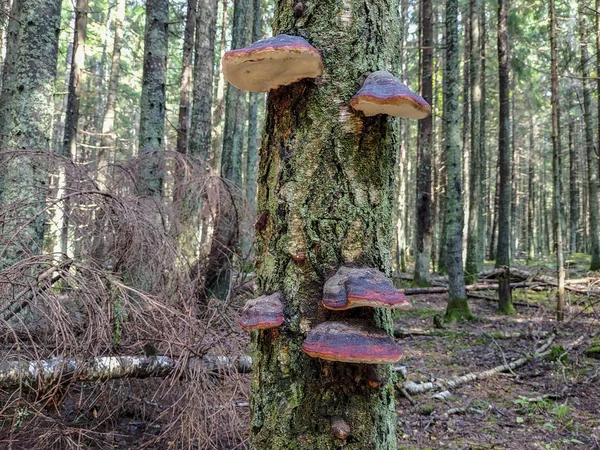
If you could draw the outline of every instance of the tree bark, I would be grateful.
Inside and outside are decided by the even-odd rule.
[[[481,15],[479,22],[480,32],[481,37],[480,41],[480,73],[479,77],[480,89],[480,122],[479,153],[481,168],[481,173],[479,179],[480,189],[479,205],[480,223],[478,227],[478,242],[479,246],[478,251],[478,271],[483,270],[483,265],[485,258],[485,237],[492,227],[486,225],[490,222],[486,219],[491,215],[486,200],[487,193],[490,188],[489,178],[487,175],[490,171],[488,167],[488,157],[486,147],[486,117],[487,109],[486,86],[486,41],[487,37],[486,8],[486,2],[482,2],[479,11]],[[487,214],[483,214],[487,209]]]
[[[445,86],[447,91],[444,106],[444,117],[446,129],[446,150],[447,190],[445,215],[446,237],[445,248],[449,279],[449,288],[448,303],[445,316],[448,321],[469,319],[472,317],[467,302],[466,296],[462,254],[463,226],[464,217],[462,197],[462,178],[461,149],[458,98],[458,63],[459,59],[458,36],[458,0],[446,0],[446,61],[445,74],[446,82]]]
[[[415,258],[414,281],[421,284],[428,285],[430,281],[430,271],[432,236],[431,167],[433,117],[429,116],[419,121],[419,133],[417,155],[417,172],[415,238],[415,245],[414,252]],[[433,57],[433,12],[431,0],[421,0],[422,26],[421,77],[421,95],[428,103],[432,105],[432,79]]]
[[[63,141],[61,155],[74,161],[77,153],[77,138],[82,87],[82,73],[85,62],[85,44],[87,31],[88,9],[88,0],[77,0],[75,7],[75,25],[70,75]],[[69,220],[71,205],[69,200],[65,200],[56,208],[63,208],[62,214],[57,215],[62,219],[55,225],[60,232],[60,250],[63,255],[68,255]],[[58,198],[63,197],[69,182],[65,169],[61,167],[58,184]]]
[[[219,73],[217,85],[216,98],[214,106],[213,122],[214,136],[212,143],[212,148],[211,163],[214,168],[220,170],[221,153],[223,145],[223,116],[225,89],[225,81],[222,73],[219,68]],[[223,0],[222,5],[222,11],[219,50],[219,60],[220,62],[226,50],[227,18],[228,13],[227,0]]]
[[[241,186],[242,180],[242,157],[243,149],[244,127],[247,116],[247,97],[246,93],[228,84],[225,100],[225,120],[223,146],[221,158],[221,176]],[[233,22],[231,48],[235,49],[244,47],[249,44],[248,25],[251,21],[249,19],[252,8],[251,0],[234,0]]]
[[[480,244],[479,240],[481,233],[480,228],[483,224],[480,198],[484,195],[481,189],[482,166],[481,161],[480,132],[481,81],[479,69],[480,48],[479,21],[479,1],[471,0],[470,5],[471,27],[470,40],[471,50],[470,54],[471,104],[471,143],[470,148],[471,152],[469,186],[469,214],[466,263],[465,268],[466,282],[470,284],[476,281],[482,262],[480,258]]]
[[[535,124],[533,119],[533,115],[530,115],[529,150],[528,173],[528,199],[527,222],[527,264],[534,258],[534,215],[535,193],[534,185],[535,169],[534,163],[535,151]]]
[[[598,179],[598,157],[595,152],[593,139],[592,104],[590,81],[588,42],[588,36],[586,19],[584,14],[580,13],[579,22],[580,20],[581,52],[581,59],[583,91],[584,115],[583,119],[584,125],[586,154],[587,158],[589,199],[589,206],[588,210],[589,218],[590,246],[591,261],[590,270],[600,270],[600,233],[599,226]],[[580,1],[580,8],[585,8],[588,2]]]
[[[334,363],[309,358],[299,350],[308,330],[330,318],[363,318],[392,333],[390,311],[360,308],[342,313],[325,310],[321,304],[324,281],[343,263],[374,267],[390,274],[396,148],[389,118],[381,115],[366,119],[346,106],[367,75],[374,70],[393,70],[397,67],[399,16],[398,1],[352,0],[347,2],[327,2],[296,18],[292,3],[276,3],[274,33],[300,33],[322,53],[326,76],[315,81],[307,80],[269,92],[264,138],[260,154],[258,208],[267,220],[257,233],[256,268],[259,292],[280,291],[284,294],[287,320],[284,328],[275,333],[268,331],[253,333],[253,378],[251,389],[251,448],[275,450],[292,449],[329,450],[341,447],[342,442],[331,433],[330,419],[340,415],[351,428],[352,441],[345,444],[348,449],[396,449],[396,416],[390,366]],[[369,387],[369,373],[381,376],[380,387]]]
[[[564,318],[564,304],[565,278],[563,244],[563,215],[561,202],[562,194],[562,165],[560,137],[559,94],[558,71],[558,48],[556,30],[556,13],[554,0],[550,0],[549,4],[550,12],[550,33],[551,55],[551,92],[552,114],[552,132],[553,154],[552,164],[553,172],[553,228],[557,266],[557,305],[556,309],[557,321],[562,321]]]
[[[498,50],[499,72],[499,149],[498,154],[499,168],[498,241],[496,253],[496,267],[507,266],[507,271],[510,264],[510,225],[511,203],[511,166],[509,100],[509,70],[507,14],[508,0],[499,0],[498,15]],[[510,292],[510,286],[508,285],[499,291],[500,296],[499,308],[502,313],[509,314],[514,313]],[[501,278],[500,284],[507,283],[506,278]]]
[[[215,40],[216,32],[217,0],[199,0],[196,24],[196,40],[194,70],[193,105],[192,120],[192,133],[190,143],[190,154],[199,158],[204,161],[208,161],[210,153],[212,130],[212,109]]]
[[[190,114],[190,96],[192,89],[192,71],[193,53],[195,38],[196,26],[197,0],[188,0],[187,4],[186,25],[185,23],[182,62],[181,85],[180,95],[178,123],[177,145],[176,148],[178,153],[187,154],[187,149],[189,128]]]
[[[111,69],[106,104],[102,122],[100,146],[97,157],[98,184],[103,189],[107,189],[108,167],[111,157],[111,153],[115,151],[116,147],[116,142],[114,131],[117,92],[118,90],[121,68],[121,51],[123,44],[123,25],[125,17],[125,0],[117,0],[114,25],[115,27],[114,32],[113,49],[111,59]]]
[[[569,135],[568,139],[569,151],[569,240],[569,249],[571,253],[577,252],[580,247],[581,235],[579,228],[580,207],[579,198],[579,177],[582,175],[578,163],[579,153],[575,143],[575,121],[570,112],[572,109],[572,101],[573,91],[569,92],[569,110],[568,125]]]
[[[7,160],[0,175],[0,208],[6,211],[11,204],[13,209],[18,205],[15,217],[9,217],[4,225],[4,233],[17,232],[19,226],[18,238],[13,239],[5,248],[4,254],[0,256],[0,267],[10,264],[32,253],[36,254],[42,251],[45,217],[44,211],[47,192],[47,173],[34,152],[50,150],[52,139],[52,127],[54,108],[53,100],[57,58],[61,0],[23,0],[18,2],[18,18],[20,25],[14,45],[9,48],[7,78],[4,86],[2,114],[0,134],[2,151],[29,151],[32,156],[21,156]],[[32,218],[23,228],[22,217]]]
[[[168,42],[169,5],[168,0],[146,0],[146,22],[144,46],[144,63],[140,112],[140,129],[139,133],[140,155],[146,154],[140,159],[140,194],[161,198],[163,190],[164,171],[162,158],[160,154],[164,148],[166,97],[166,73]]]

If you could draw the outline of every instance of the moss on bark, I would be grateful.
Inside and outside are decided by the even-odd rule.
[[[466,298],[455,298],[453,299],[449,299],[446,310],[444,318],[444,322],[454,322],[469,321],[475,319],[475,316],[471,312],[469,308],[468,303]]]
[[[341,312],[326,311],[321,304],[323,284],[341,264],[348,263],[373,267],[390,273],[396,154],[391,125],[386,117],[364,118],[352,111],[348,103],[367,75],[374,70],[395,70],[397,50],[398,5],[395,1],[365,0],[328,1],[308,5],[302,16],[295,17],[292,1],[278,2],[274,23],[274,32],[301,35],[322,52],[325,69],[324,77],[314,80],[306,80],[269,93],[259,172],[258,210],[265,223],[257,235],[256,268],[259,290],[264,293],[280,290],[284,293],[286,322],[279,330],[258,333],[253,337],[254,363],[251,400],[252,428],[251,447],[255,449],[334,449],[344,444],[331,433],[330,419],[339,415],[350,425],[351,432],[344,449],[396,449],[394,396],[390,366],[378,366],[376,370],[383,381],[378,388],[368,385],[373,372],[368,365],[333,363],[309,358],[300,348],[308,330],[327,319],[362,318],[392,333],[392,324],[390,312],[363,308]]]

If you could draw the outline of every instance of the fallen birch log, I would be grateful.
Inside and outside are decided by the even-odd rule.
[[[45,385],[51,384],[59,381],[95,381],[126,378],[166,377],[183,367],[181,361],[165,356],[146,357],[142,356],[108,356],[94,358],[90,360],[67,359],[58,357],[45,360],[12,360],[0,362],[0,387],[15,386],[23,383]],[[201,358],[190,358],[187,363],[187,368],[193,368],[199,365],[202,370],[215,373],[236,371],[240,373],[247,373],[251,371],[252,360],[250,356],[244,355],[237,357],[206,355]]]
[[[474,373],[470,373],[447,380],[439,380],[435,382],[416,383],[409,380],[399,384],[398,389],[402,388],[410,394],[417,394],[432,391],[445,390],[452,388],[477,380],[489,378],[499,373],[510,371],[515,369],[524,365],[532,359],[545,356],[547,351],[550,347],[555,339],[554,333],[548,339],[540,348],[531,354],[520,358],[509,363],[501,365],[485,371]]]
[[[395,385],[398,390],[403,390],[410,394],[418,394],[433,391],[440,391],[454,388],[467,383],[478,380],[486,379],[500,373],[511,371],[526,364],[533,359],[541,358],[550,354],[550,348],[555,338],[553,333],[541,347],[531,354],[520,358],[509,363],[497,366],[491,369],[475,373],[471,373],[453,378],[448,380],[440,380],[433,382],[418,383],[410,381],[400,382]],[[581,336],[570,344],[565,347],[566,351],[571,350],[582,342],[584,338]]]
[[[442,286],[437,287],[413,288],[408,288],[401,290],[405,295],[414,295],[429,294],[444,293],[448,293],[448,287]],[[498,290],[498,283],[491,284],[489,283],[478,283],[476,284],[465,286],[467,292],[486,290]],[[515,283],[511,283],[511,288],[514,289],[521,288],[538,287],[546,283],[538,282],[519,282]]]

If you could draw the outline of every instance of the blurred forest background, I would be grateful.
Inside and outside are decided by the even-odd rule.
[[[219,64],[225,51],[271,36],[272,0],[1,0],[0,193],[0,445],[5,448],[106,448],[145,445],[149,448],[243,448],[247,445],[248,337],[236,324],[241,302],[253,295],[253,233],[263,220],[256,206],[258,155],[267,94],[244,93],[224,83]],[[518,280],[551,286],[552,310],[559,320],[568,317],[571,303],[564,298],[565,284],[593,299],[597,295],[600,260],[598,191],[600,128],[600,0],[537,1],[533,0],[460,0],[458,29],[446,30],[444,0],[401,0],[402,35],[388,38],[401,40],[401,63],[394,74],[432,104],[432,116],[423,122],[400,120],[394,262],[395,280],[418,293],[446,286],[445,244],[453,240],[461,247],[466,285],[475,284],[484,269],[510,281],[506,267],[515,266]],[[447,84],[445,43],[449,32],[457,33],[460,63],[452,69],[459,86],[459,119],[462,196],[461,233],[446,236],[455,228],[444,220],[447,186],[444,103]],[[506,314],[515,312],[510,298],[500,305]],[[295,2],[299,11],[320,6]],[[577,286],[562,280],[566,277],[579,279]]]

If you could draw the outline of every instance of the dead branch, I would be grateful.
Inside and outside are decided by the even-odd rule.
[[[5,361],[0,364],[0,386],[4,387],[15,386],[24,383],[31,385],[47,386],[60,381],[90,381],[111,380],[125,378],[143,378],[156,377],[163,378],[172,375],[174,371],[182,369],[182,361],[165,356],[146,357],[142,356],[108,356],[98,357],[85,361],[75,359],[55,358],[37,361],[33,360],[26,361],[22,360]],[[211,373],[226,373],[230,372],[247,373],[251,371],[252,360],[250,356],[244,355],[237,357],[231,357],[216,355],[206,355],[201,358],[191,358],[186,361],[187,369],[199,369]]]
[[[475,381],[489,378],[501,373],[509,371],[525,365],[533,359],[538,359],[548,355],[550,352],[550,348],[556,336],[553,333],[540,348],[530,354],[508,363],[497,366],[491,369],[479,372],[473,372],[447,380],[438,380],[435,382],[417,383],[410,381],[397,384],[397,389],[402,388],[411,394],[416,394],[453,388]],[[570,350],[578,345],[583,341],[584,337],[583,335],[564,348]]]

